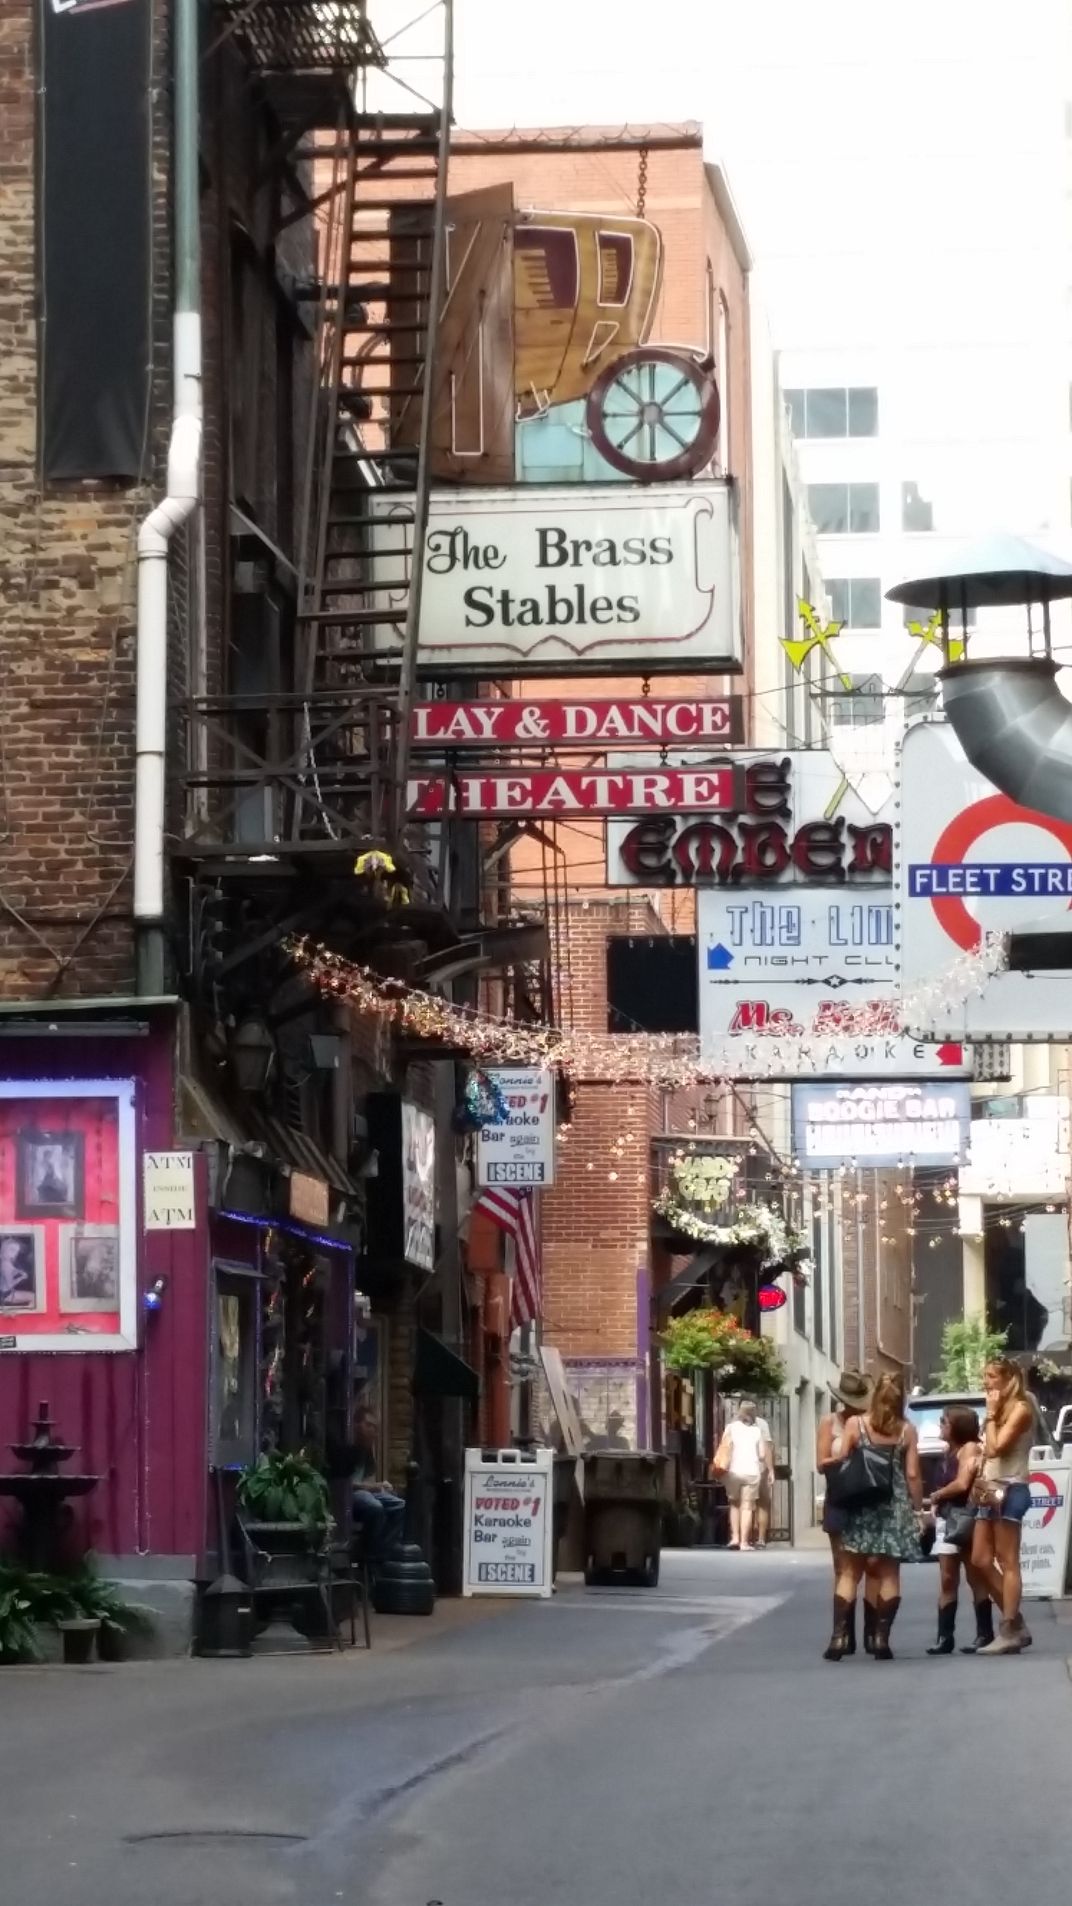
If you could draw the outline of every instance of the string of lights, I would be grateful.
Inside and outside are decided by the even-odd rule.
[[[695,1035],[638,1033],[604,1034],[501,1019],[383,976],[305,939],[284,942],[288,954],[325,995],[348,1003],[363,1015],[380,1019],[406,1035],[463,1052],[479,1064],[556,1064],[577,1081],[646,1084],[665,1089],[811,1070],[831,1038],[885,1037],[908,1024],[940,1018],[985,989],[988,980],[1005,968],[1006,954],[1000,936],[985,936],[977,950],[961,954],[944,973],[892,1001],[873,1002],[862,1008],[843,1007],[827,1036],[785,1037],[759,1033],[743,1041],[740,1064],[711,1064]],[[770,1058],[763,1051],[768,1038]]]

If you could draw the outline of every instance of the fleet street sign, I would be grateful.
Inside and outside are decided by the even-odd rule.
[[[493,698],[474,702],[433,701],[418,703],[411,717],[411,741],[414,748],[434,748],[441,751],[473,747],[570,748],[723,744],[740,741],[743,733],[743,703],[737,696],[718,699],[698,699],[530,700]]]
[[[691,770],[578,770],[574,769],[475,771],[412,777],[408,787],[408,812],[414,819],[436,819],[447,812],[474,819],[530,815],[583,817],[650,812],[674,813],[683,807],[694,812],[732,812],[739,806],[738,769],[730,761]]]
[[[1008,971],[989,978],[981,992],[943,1002],[941,980],[964,954],[977,950],[984,933],[1066,922],[1072,902],[1072,825],[1016,804],[969,764],[951,729],[945,723],[923,722],[908,729],[903,742],[900,841],[903,982],[907,994],[926,986],[934,1004],[913,1014],[913,1030],[931,1036],[985,1040],[1060,1040],[1069,1036],[1068,1016],[1055,1001],[1055,974],[1040,981],[1029,973]]]

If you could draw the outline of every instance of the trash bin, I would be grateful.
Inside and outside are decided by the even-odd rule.
[[[658,1583],[661,1546],[661,1527],[667,1458],[653,1452],[617,1452],[595,1451],[583,1455],[585,1519],[585,1583],[590,1586],[600,1582],[626,1579],[651,1588]]]

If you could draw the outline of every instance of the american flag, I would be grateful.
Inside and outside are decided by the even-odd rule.
[[[512,1325],[518,1327],[536,1322],[542,1313],[542,1268],[536,1196],[531,1190],[490,1186],[482,1192],[476,1207],[513,1240],[515,1249],[515,1272],[512,1282]]]

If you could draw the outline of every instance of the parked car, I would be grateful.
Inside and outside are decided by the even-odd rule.
[[[940,1486],[940,1473],[948,1448],[940,1433],[941,1418],[949,1408],[968,1408],[976,1411],[981,1425],[986,1412],[986,1400],[983,1393],[915,1393],[907,1399],[906,1408],[907,1419],[916,1428],[919,1440],[919,1452],[925,1497],[929,1496],[933,1488]]]

